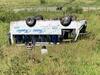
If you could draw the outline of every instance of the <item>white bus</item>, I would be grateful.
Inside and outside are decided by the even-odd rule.
[[[86,31],[87,24],[86,20],[76,21],[78,20],[74,20],[73,21],[72,16],[65,17],[60,19],[54,20],[43,20],[43,17],[41,16],[37,16],[39,17],[35,17],[31,18],[33,17],[28,18],[25,20],[18,21],[14,21],[10,22],[10,36],[11,44],[15,43],[13,42],[18,43],[25,43],[30,41],[34,43],[35,44],[37,42],[51,42],[55,43],[60,42],[64,39],[68,39],[69,38],[68,35],[69,34],[73,35],[73,40],[76,41],[79,35],[79,33],[85,33]]]

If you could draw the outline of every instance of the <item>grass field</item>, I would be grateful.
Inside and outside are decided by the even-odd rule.
[[[32,53],[33,53],[34,61],[33,60],[28,58],[28,50],[23,46],[19,47],[21,46],[11,45],[11,47],[8,43],[8,39],[7,34],[9,31],[9,23],[7,22],[1,22],[0,20],[0,75],[100,75],[100,22],[99,24],[100,16],[99,12],[93,12],[89,11],[91,12],[84,12],[81,14],[75,14],[78,18],[79,19],[86,19],[88,22],[88,26],[87,31],[90,32],[89,34],[81,38],[79,38],[77,42],[75,42],[71,43],[71,42],[64,44],[57,45],[53,45],[47,46],[48,52],[48,54],[46,55],[41,55],[40,51],[41,47],[41,46],[33,48]],[[0,0],[0,5],[2,6],[3,4],[4,8],[3,9],[9,8],[10,10],[10,7],[18,8],[21,7],[28,7],[40,5],[39,0],[4,0]],[[17,14],[17,20],[18,18],[22,19],[28,17],[26,16],[37,15],[39,14],[44,16],[44,18],[51,18],[63,16],[63,13],[61,12],[41,12],[35,13],[32,11],[33,12],[28,12],[28,14],[24,12],[19,12],[22,14]],[[90,0],[86,0],[82,1],[83,0],[77,0],[75,1],[80,1],[82,4],[85,1],[88,1],[88,4],[90,1],[91,5],[93,5],[98,6],[100,2],[99,0]],[[60,2],[65,3],[63,2],[67,0],[46,0],[49,3],[55,4],[56,1],[59,3]],[[0,12],[1,16],[3,13]],[[22,2],[24,1],[24,3]],[[11,15],[10,17],[12,17]],[[92,1],[94,2],[91,2]],[[23,15],[25,16],[22,16]],[[21,17],[23,18],[20,18]]]
[[[78,40],[77,42],[73,43],[68,43],[59,45],[55,45],[47,46],[49,52],[47,55],[43,56],[40,54],[40,48],[42,47],[36,47],[34,50],[33,48],[33,52],[35,60],[33,63],[32,60],[28,59],[27,49],[24,46],[20,47],[19,47],[15,45],[10,46],[8,45],[5,47],[0,49],[0,61],[1,59],[0,66],[0,75],[99,75],[100,73],[100,29],[99,22],[100,16],[93,13],[88,13],[90,14],[83,13],[85,14],[76,15],[81,18],[86,18],[88,21],[88,32],[92,32],[85,37]],[[6,36],[9,26],[9,24],[7,23],[0,23],[0,43],[2,47],[2,42],[6,43],[7,41]],[[49,16],[52,14],[48,14]]]
[[[12,8],[19,8],[24,7],[25,8],[26,7],[39,6],[41,5],[40,0],[0,0],[0,6],[5,8],[9,8],[7,9]],[[52,0],[54,1],[50,0],[46,0],[46,4],[50,4],[48,5],[52,4],[50,5],[55,4],[59,3],[57,4],[61,3],[59,2],[63,3],[67,1],[63,0]]]
[[[35,6],[41,6],[40,0],[0,0],[0,8],[3,8],[7,10],[7,9],[11,9],[12,7],[12,9],[19,8],[23,8]],[[97,8],[100,4],[100,1],[98,0],[75,0],[73,5],[78,4],[81,6],[97,6]],[[60,4],[60,6],[66,3],[67,2],[71,1],[69,0],[45,0],[46,3],[42,6],[59,6]],[[67,5],[66,4],[66,6],[67,6]]]

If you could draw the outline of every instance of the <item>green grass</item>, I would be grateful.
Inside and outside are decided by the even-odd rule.
[[[1,60],[0,65],[0,75],[99,75],[100,73],[100,29],[99,22],[100,16],[94,13],[88,12],[90,13],[78,14],[77,15],[80,19],[84,18],[88,20],[88,32],[92,32],[85,37],[80,39],[79,38],[77,42],[73,43],[68,43],[59,45],[55,45],[47,46],[48,51],[49,51],[47,55],[41,55],[40,51],[41,47],[35,47],[35,49],[33,49],[33,56],[35,59],[35,61],[33,63],[32,60],[28,59],[28,50],[23,46],[24,47],[19,47],[15,45],[10,46],[8,45],[5,47],[0,49],[1,55],[5,56],[4,57],[3,59],[0,59]],[[0,43],[2,46],[2,42],[6,42],[7,41],[6,37],[8,36],[6,35],[8,31],[9,25],[8,23],[0,23]],[[44,18],[51,18],[61,15],[61,13],[58,14],[54,13],[40,13],[42,14],[46,17]],[[17,74],[16,72],[17,70]]]
[[[40,0],[0,0],[0,8],[4,8],[6,10],[18,8],[24,8],[37,6],[41,7],[41,5]],[[81,6],[95,6],[99,7],[100,3],[100,1],[98,0],[75,0],[74,3],[73,5],[72,3],[72,6],[77,4]],[[59,6],[60,5],[61,6],[70,0],[45,0],[46,2],[47,3],[42,6]],[[66,6],[67,6],[67,5],[66,4]]]
[[[39,6],[41,5],[40,0],[0,0],[0,6],[6,8],[10,9],[13,8],[23,8],[24,7],[25,8],[26,7]],[[46,2],[46,4],[51,5],[53,4],[54,5],[61,2],[62,3],[67,2],[63,0],[52,0],[54,1],[50,0],[45,0]]]
[[[92,6],[99,7],[100,5],[100,1],[98,0],[95,1],[89,5]]]
[[[0,45],[2,45],[6,43],[7,43],[7,42],[8,38],[7,40],[8,36],[7,38],[9,28],[9,24],[7,23],[2,23],[1,21],[0,26]]]
[[[15,45],[10,46],[8,43],[7,34],[9,31],[9,23],[4,22],[0,22],[0,75],[100,75],[100,26],[99,22],[100,16],[98,10],[97,12],[93,12],[89,11],[90,12],[84,12],[81,14],[75,14],[78,18],[79,19],[86,19],[88,22],[88,26],[87,31],[90,32],[88,35],[82,38],[79,38],[77,42],[73,43],[69,43],[57,45],[53,45],[47,46],[48,52],[48,54],[46,55],[41,55],[40,51],[41,47],[34,47],[36,48],[32,50],[33,56],[35,60],[33,63],[28,57],[28,51],[25,46],[20,47]],[[45,19],[46,18],[51,19],[51,18],[60,17],[64,15],[62,12],[39,12],[37,13],[33,11],[29,12],[25,12],[26,11],[17,13],[12,13],[8,12],[7,14],[2,12],[1,11],[0,15],[5,15],[6,19],[11,19],[11,21],[14,17],[14,20],[24,19],[29,16],[39,15],[43,15]],[[22,0],[0,0],[0,7],[5,10],[7,9],[18,8],[29,7],[36,6],[40,6],[40,4],[39,0],[24,0],[24,4]],[[99,0],[95,0],[97,1],[90,4],[86,3],[85,3],[81,0],[77,0],[76,3],[77,3],[83,6],[99,6],[100,1]],[[61,4],[60,2],[64,3],[66,1],[64,0],[45,0],[47,1],[47,5],[56,5]],[[6,44],[6,46],[3,45]],[[81,1],[81,4],[80,3]]]

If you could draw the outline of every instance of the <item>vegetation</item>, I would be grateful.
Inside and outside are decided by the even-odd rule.
[[[100,16],[95,13],[95,14],[90,12],[88,13],[85,12],[84,14],[76,14],[80,19],[83,18],[84,18],[88,20],[88,32],[92,32],[85,37],[80,39],[75,43],[70,43],[58,45],[51,46],[47,46],[48,50],[49,50],[49,54],[45,56],[42,56],[40,53],[40,51],[41,47],[36,47],[35,50],[33,48],[33,55],[35,59],[35,61],[32,61],[34,60],[28,58],[27,49],[24,47],[19,47],[12,45],[14,46],[8,46],[8,45],[2,48],[2,50],[0,50],[1,55],[0,57],[4,57],[0,60],[2,60],[2,62],[0,62],[1,67],[0,68],[0,75],[20,75],[24,75],[22,74],[29,75],[42,75],[40,74],[49,75],[67,75],[65,74],[72,75],[98,75],[100,74],[99,70],[100,64],[100,58],[99,60],[100,54],[100,35],[99,31],[100,27],[99,24],[99,20]],[[7,33],[9,29],[9,23],[1,22],[0,25],[1,34],[0,39],[1,46],[2,46],[3,43],[1,43],[2,42],[7,43]],[[56,13],[52,12],[50,13],[44,12],[40,13],[42,14],[46,17],[44,18],[52,18],[56,17],[60,15],[61,17],[62,13]],[[48,14],[45,14],[46,13]]]
[[[42,4],[45,4],[47,2],[44,0],[40,0],[41,5]]]
[[[23,1],[23,0],[0,0],[0,6],[1,8],[5,8],[6,10],[12,9],[12,8],[25,8],[26,7],[40,6],[41,7],[40,5],[41,3],[45,3],[45,5],[47,5],[48,6],[49,5],[49,6],[59,6],[59,5],[62,5],[71,0],[25,0]],[[80,6],[90,6],[91,7],[91,6],[99,6],[100,5],[100,1],[99,0],[75,0],[73,5],[75,4],[79,4]],[[46,2],[46,3],[45,2]]]
[[[72,11],[77,9],[69,8],[72,10],[68,11],[66,11],[70,9],[66,9],[65,13],[61,12],[63,11],[51,12],[44,11],[42,12],[37,12],[39,13],[32,11],[21,11],[16,13],[9,9],[9,11],[5,11],[5,10],[3,7],[1,11],[0,9],[0,75],[99,75],[100,73],[100,27],[99,22],[100,16],[99,11],[92,11],[77,13],[82,10],[78,10],[78,12],[76,12]],[[40,51],[41,47],[36,47],[32,49],[33,56],[31,60],[29,57],[28,50],[23,46],[20,47],[15,45],[10,46],[8,43],[8,35],[7,35],[9,31],[9,22],[13,20],[19,20],[26,19],[26,17],[30,16],[39,15],[43,15],[45,19],[46,18],[50,19],[51,18],[61,17],[62,16],[67,15],[71,12],[72,15],[76,15],[78,18],[79,19],[86,19],[88,22],[88,26],[87,30],[89,33],[88,35],[81,37],[79,37],[78,41],[74,43],[69,43],[57,45],[53,45],[47,46],[48,51],[49,51],[47,55],[41,55]],[[1,3],[2,4],[6,1],[8,1],[8,4],[10,7],[10,3],[9,2],[10,1],[14,4],[12,0],[3,0]],[[20,1],[21,2],[24,2],[20,0],[17,0],[18,4],[17,3],[15,3],[16,8],[19,3],[21,5]],[[38,4],[39,4],[38,0],[32,0],[32,1],[37,3]],[[27,4],[27,6],[30,6],[32,4]],[[56,0],[59,2],[62,1],[60,0]],[[66,0],[62,0],[63,1],[61,2],[65,1]],[[46,2],[48,1],[46,0],[45,0]],[[22,6],[24,6],[23,3]],[[26,1],[28,0],[24,0]],[[51,0],[47,0],[49,1]],[[52,0],[51,1],[52,3]]]

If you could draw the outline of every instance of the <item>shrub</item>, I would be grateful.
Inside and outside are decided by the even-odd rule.
[[[66,12],[69,13],[75,13],[79,14],[83,12],[82,8],[78,6],[72,7],[73,6],[69,6],[69,8],[68,6]]]
[[[12,11],[3,11],[5,12],[1,12],[0,15],[0,20],[3,22],[10,22],[12,20],[16,18],[16,14]]]
[[[47,2],[44,0],[40,0],[41,5],[42,4],[45,4]]]
[[[15,12],[10,10],[11,11],[4,11],[0,12],[0,21],[4,22],[8,22],[12,21],[25,19],[26,17],[34,15],[34,12],[32,11],[28,12],[30,11],[20,11],[16,13]]]

